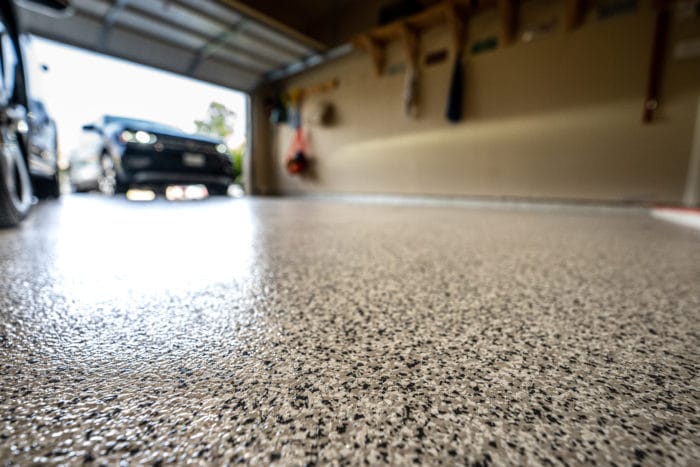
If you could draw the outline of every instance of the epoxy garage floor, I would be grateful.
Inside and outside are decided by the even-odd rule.
[[[38,463],[101,464],[239,463],[288,465],[385,463],[396,464],[496,464],[696,465],[700,464],[699,408],[700,233],[654,220],[641,210],[396,205],[309,200],[216,200],[178,205],[162,201],[140,204],[94,197],[75,197],[41,205],[20,229],[0,231],[0,463],[6,465]]]

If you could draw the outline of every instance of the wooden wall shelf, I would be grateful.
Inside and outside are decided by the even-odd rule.
[[[467,0],[450,0],[429,8],[417,14],[374,29],[357,36],[352,41],[355,46],[367,51],[372,58],[374,68],[378,76],[383,74],[385,63],[385,48],[388,43],[397,40],[402,40],[407,49],[407,56],[412,64],[417,63],[418,55],[418,44],[420,33],[424,30],[440,25],[446,24],[451,27],[456,49],[461,51],[461,44],[463,40],[466,18],[472,11],[471,2]],[[491,4],[495,5],[495,0],[486,0],[479,3],[479,8]]]
[[[379,77],[383,74],[386,63],[386,45],[393,40],[403,40],[409,67],[417,68],[419,61],[419,43],[421,31],[444,24],[450,28],[454,50],[458,55],[463,49],[463,42],[469,16],[491,8],[498,8],[500,20],[499,43],[505,47],[516,42],[518,30],[518,17],[521,0],[447,0],[417,14],[371,30],[355,37],[352,41],[353,45],[367,51],[371,56],[375,72]],[[659,92],[663,63],[663,56],[668,33],[669,7],[681,0],[652,0],[652,6],[657,12],[657,16],[648,81],[648,89],[644,107],[643,121],[647,123],[651,122],[659,101]],[[581,25],[592,0],[566,0],[563,21],[565,31],[572,31]]]

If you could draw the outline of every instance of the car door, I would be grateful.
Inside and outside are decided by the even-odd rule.
[[[52,177],[57,172],[57,137],[55,124],[48,114],[42,102],[35,99],[30,99],[29,106],[28,120],[30,135],[29,142],[30,170],[33,175],[40,175],[46,177]]]
[[[23,55],[26,74],[26,86],[28,93],[28,107],[27,120],[29,127],[29,139],[28,144],[30,168],[32,175],[50,178],[56,174],[58,168],[57,159],[57,132],[55,122],[51,117],[44,103],[43,81],[48,70],[47,66],[40,63],[33,52],[31,36],[24,34],[20,36],[20,44]]]

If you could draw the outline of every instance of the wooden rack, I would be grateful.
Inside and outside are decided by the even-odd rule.
[[[369,52],[376,74],[382,76],[386,62],[385,49],[388,43],[395,40],[402,40],[410,63],[414,65],[418,58],[418,49],[420,33],[429,28],[444,24],[450,26],[453,45],[456,50],[461,50],[466,28],[466,21],[467,17],[479,10],[502,5],[502,38],[515,38],[517,18],[517,0],[482,0],[478,2],[472,2],[468,0],[449,0],[429,8],[417,14],[374,29],[359,35],[353,39],[353,45]],[[508,39],[503,42],[508,43]]]
[[[441,25],[446,25],[451,29],[452,44],[456,53],[461,53],[468,17],[490,8],[498,8],[500,20],[499,42],[506,47],[516,41],[520,0],[447,0],[417,14],[371,30],[355,37],[352,41],[353,45],[368,52],[371,58],[377,76],[383,75],[386,62],[386,45],[393,40],[402,40],[409,66],[417,67],[419,59],[419,41],[421,32],[430,28]],[[648,79],[648,89],[645,101],[643,121],[649,124],[658,105],[658,96],[663,65],[663,52],[667,35],[668,7],[679,0],[653,0],[652,4],[657,11],[658,16],[652,48],[652,56]],[[591,0],[565,0],[566,6],[563,21],[565,30],[570,31],[579,27],[582,23]]]
[[[486,9],[497,8],[500,16],[500,40],[502,45],[509,45],[515,42],[517,34],[519,0],[447,0],[417,14],[374,29],[357,36],[352,41],[355,46],[365,50],[370,54],[377,75],[382,75],[385,67],[385,48],[388,43],[395,40],[403,40],[407,56],[411,60],[417,56],[418,39],[421,31],[440,25],[446,24],[451,30],[452,40],[455,50],[461,50],[468,17]],[[566,31],[573,30],[581,25],[587,7],[587,0],[566,0],[564,23]]]
[[[385,49],[387,44],[394,40],[403,40],[406,50],[407,57],[411,60],[418,55],[417,49],[419,35],[421,31],[440,25],[446,24],[451,30],[453,46],[456,51],[461,50],[468,17],[481,11],[492,8],[498,8],[500,19],[500,29],[499,33],[501,44],[508,45],[516,41],[519,4],[519,0],[481,0],[477,1],[463,0],[448,0],[429,8],[417,14],[374,29],[357,36],[352,40],[355,46],[367,51],[370,55],[377,75],[382,75],[385,67]],[[575,29],[581,25],[586,9],[586,0],[566,0],[566,9],[564,24],[567,31]]]

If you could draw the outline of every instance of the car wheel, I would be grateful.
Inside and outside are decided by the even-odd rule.
[[[108,154],[103,154],[100,161],[101,171],[98,180],[98,190],[103,194],[109,196],[114,196],[117,192],[117,184],[118,186],[116,168],[113,160]]]
[[[17,133],[4,126],[0,130],[0,226],[5,227],[17,225],[25,218],[31,209],[33,194],[30,176]]]

